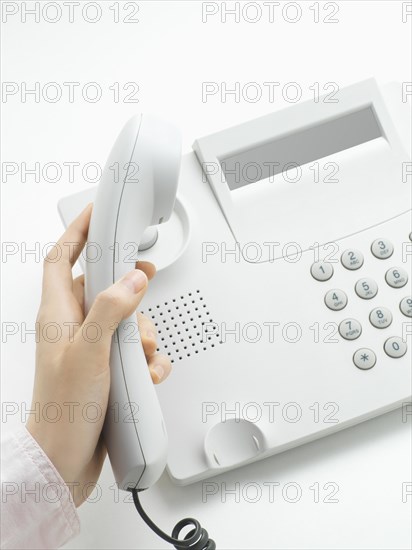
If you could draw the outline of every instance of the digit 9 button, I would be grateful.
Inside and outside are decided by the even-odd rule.
[[[404,298],[401,301],[399,306],[401,311],[404,315],[408,317],[412,317],[412,296],[408,296]]]

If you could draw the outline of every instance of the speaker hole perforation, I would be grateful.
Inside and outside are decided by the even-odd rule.
[[[159,338],[157,351],[169,355],[172,364],[193,357],[198,354],[213,350],[217,344],[222,344],[218,328],[199,288],[187,293],[170,299],[159,304],[154,304],[140,312],[150,318],[157,328],[160,337],[162,330],[167,331],[169,338],[165,339],[166,334]]]

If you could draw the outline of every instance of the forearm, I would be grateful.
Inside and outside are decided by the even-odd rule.
[[[25,427],[17,431],[6,435],[2,441],[2,464],[1,479],[2,483],[1,524],[2,537],[1,544],[1,549],[36,549],[57,548],[61,546],[78,533],[80,529],[79,519],[69,489],[51,462]]]

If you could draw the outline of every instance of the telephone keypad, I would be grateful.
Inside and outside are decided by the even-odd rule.
[[[364,300],[374,299],[378,293],[378,284],[373,278],[363,277],[354,284],[355,295]],[[362,333],[362,324],[355,318],[346,318],[338,324],[338,332],[344,340],[356,340]],[[353,362],[356,367],[363,370],[371,369],[377,363],[377,357],[374,351],[363,346],[353,353]],[[325,304],[331,310],[338,312],[346,307],[348,302],[348,296],[343,290],[334,288],[327,291],[324,297]],[[373,327],[380,329],[384,329],[390,326],[393,320],[392,312],[387,308],[382,306],[373,308],[369,315],[369,320]],[[392,242],[385,238],[378,238],[371,243],[369,253],[379,260],[385,260],[393,256],[394,248]],[[388,357],[396,359],[404,356],[407,351],[407,344],[400,336],[391,336],[383,344],[383,349]],[[404,268],[395,266],[387,270],[384,276],[386,283],[393,289],[403,288],[408,282],[408,273]],[[346,249],[342,254],[340,259],[343,267],[353,271],[361,268],[364,263],[364,255],[357,249]],[[334,269],[331,263],[324,261],[319,261],[312,264],[310,270],[313,277],[319,281],[328,281],[334,274]],[[399,308],[402,314],[408,317],[412,317],[412,296],[405,296],[399,302]],[[409,239],[412,240],[412,231],[409,235]]]

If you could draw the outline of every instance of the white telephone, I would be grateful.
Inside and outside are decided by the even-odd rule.
[[[175,483],[187,484],[285,450],[352,425],[405,404],[411,400],[411,264],[412,250],[411,217],[411,163],[407,153],[408,104],[402,102],[400,86],[380,91],[373,79],[340,90],[334,103],[309,101],[197,140],[193,151],[183,156],[177,199],[169,222],[159,225],[157,242],[152,232],[138,258],[153,261],[159,269],[141,306],[158,327],[160,351],[168,353],[175,366],[167,382],[156,389],[169,436],[167,468]],[[66,226],[96,192],[93,188],[59,201],[59,209]],[[140,204],[129,204],[128,217],[136,207],[136,218],[146,215]],[[143,226],[156,222],[151,202]],[[130,226],[138,243],[141,230]],[[130,445],[117,439],[116,446]]]

